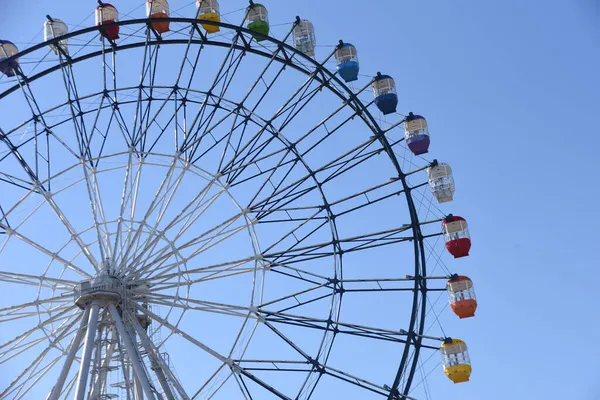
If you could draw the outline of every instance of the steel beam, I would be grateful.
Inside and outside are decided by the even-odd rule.
[[[95,345],[95,336],[96,332],[100,307],[99,304],[93,303],[89,309],[89,316],[85,338],[84,346],[75,395],[74,400],[84,400],[86,392],[87,381],[89,374],[90,365],[92,353]]]

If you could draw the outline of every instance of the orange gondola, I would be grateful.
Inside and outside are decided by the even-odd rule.
[[[447,283],[447,288],[450,306],[453,312],[462,319],[473,317],[477,308],[477,302],[472,281],[469,277],[454,275]]]

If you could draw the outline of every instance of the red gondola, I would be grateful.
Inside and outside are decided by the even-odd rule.
[[[112,24],[118,21],[118,10],[112,5],[108,3],[101,3],[100,1],[100,5],[96,8],[95,16],[96,20],[96,25],[100,26]],[[108,39],[112,41],[119,39],[119,25],[113,25],[111,26],[103,27],[100,31],[103,36]]]
[[[451,254],[456,258],[464,257],[469,255],[469,251],[471,247],[471,241],[466,220],[464,218],[457,216],[450,215],[444,219],[442,226],[446,244],[446,248],[450,254]]]

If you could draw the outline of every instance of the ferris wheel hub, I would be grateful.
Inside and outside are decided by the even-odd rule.
[[[110,304],[120,304],[125,297],[125,287],[119,278],[102,273],[96,277],[89,280],[83,281],[76,285],[74,289],[74,297],[75,303],[79,308],[84,309],[91,304],[97,304],[106,308]]]

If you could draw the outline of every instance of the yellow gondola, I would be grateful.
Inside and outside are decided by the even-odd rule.
[[[197,12],[197,18],[200,20],[204,20],[217,22],[221,22],[219,11],[219,5],[218,0],[196,0]],[[218,25],[206,24],[201,24],[205,30],[209,33],[215,33],[220,31],[220,27]]]
[[[447,338],[441,346],[440,350],[442,355],[444,371],[447,377],[456,384],[469,381],[472,370],[466,344],[463,340]]]

